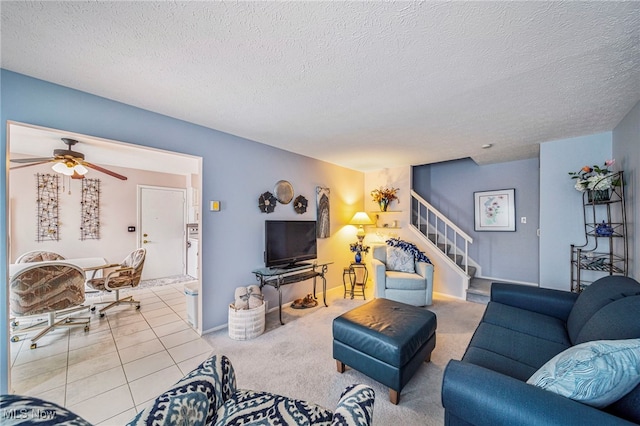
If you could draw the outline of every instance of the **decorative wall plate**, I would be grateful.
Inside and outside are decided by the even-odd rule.
[[[288,181],[284,180],[279,180],[276,184],[274,188],[274,192],[277,199],[280,203],[285,204],[290,203],[293,197],[294,193],[293,186]]]
[[[267,191],[267,192],[263,193],[259,198],[259,206],[260,210],[264,213],[270,213],[274,211],[276,206],[277,200],[275,196],[271,193]]]
[[[294,200],[294,209],[298,214],[302,214],[306,212],[308,203],[307,199],[304,196],[300,195]]]

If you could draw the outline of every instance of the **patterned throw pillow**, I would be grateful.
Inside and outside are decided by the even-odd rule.
[[[588,342],[574,346],[560,353],[550,360],[528,379],[527,383],[569,398],[599,408],[605,407],[618,400],[635,388],[640,382],[640,339],[626,339],[624,340],[602,340]]]
[[[414,256],[399,248],[395,247],[387,247],[386,250],[386,269],[388,270],[402,272],[409,272],[414,273],[415,269]]]

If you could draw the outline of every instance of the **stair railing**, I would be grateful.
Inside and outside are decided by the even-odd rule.
[[[469,244],[473,244],[473,239],[434,207],[413,190],[411,191],[412,203],[412,210],[411,225],[415,227],[420,233],[424,235],[427,241],[439,249],[439,244],[444,244],[445,249],[444,251],[455,265],[463,270],[469,276],[469,259],[468,254]],[[447,253],[446,249],[449,245],[453,247],[454,253]],[[458,256],[462,256],[462,261],[459,265],[455,260]],[[430,233],[434,235],[434,240],[429,238]],[[453,260],[449,255],[453,254]]]

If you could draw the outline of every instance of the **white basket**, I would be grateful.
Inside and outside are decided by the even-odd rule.
[[[254,338],[262,334],[265,329],[265,303],[262,303],[261,305],[253,309],[246,309],[236,310],[233,305],[229,305],[228,325],[229,337],[235,340],[245,340]]]

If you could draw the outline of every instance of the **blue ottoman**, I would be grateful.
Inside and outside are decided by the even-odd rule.
[[[437,320],[435,314],[425,309],[386,299],[380,298],[353,309],[334,319],[333,324],[333,356],[337,363],[338,372],[343,373],[346,365],[389,387],[390,391],[390,401],[394,404],[398,404],[401,390],[416,372],[422,363],[430,361],[431,353],[435,347]]]

